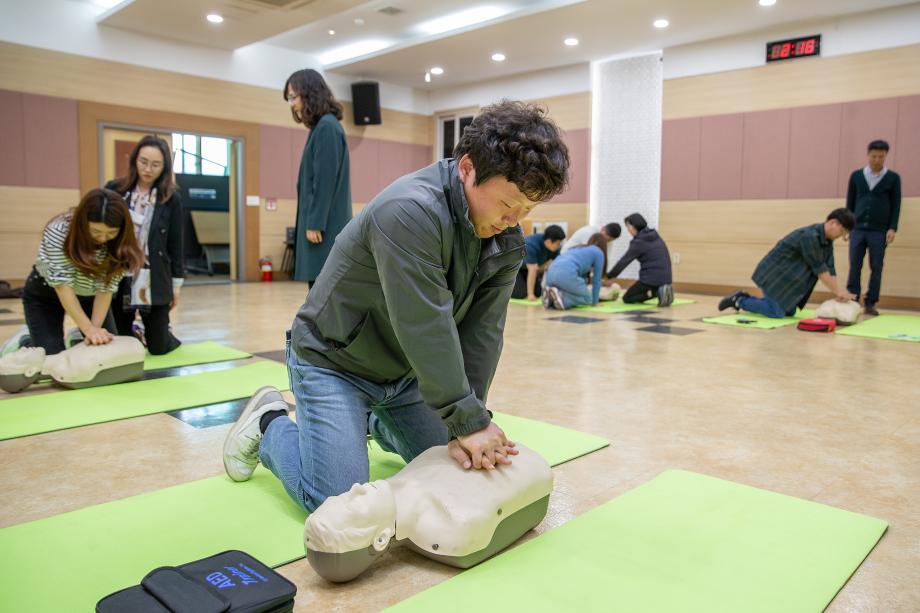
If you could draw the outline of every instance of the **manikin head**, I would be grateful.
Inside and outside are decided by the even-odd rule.
[[[347,581],[359,575],[386,549],[395,534],[396,524],[396,502],[389,483],[383,479],[365,484],[354,484],[349,491],[340,495],[327,498],[321,506],[309,516],[305,525],[304,542],[310,562],[320,575],[331,581]]]

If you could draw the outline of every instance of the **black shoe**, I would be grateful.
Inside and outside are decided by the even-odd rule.
[[[729,308],[733,308],[740,311],[740,299],[749,295],[746,292],[738,291],[723,298],[718,305],[718,310],[723,311]]]
[[[865,315],[876,316],[880,315],[879,311],[876,309],[874,305],[865,305],[864,308]]]

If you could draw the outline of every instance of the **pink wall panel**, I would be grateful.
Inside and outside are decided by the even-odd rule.
[[[23,124],[25,147],[25,177],[27,185],[38,187],[79,188],[78,163],[79,159],[77,105],[75,100],[28,94],[23,94]]]
[[[291,139],[290,129],[263,125],[260,128],[259,156],[260,160],[260,191],[262,196],[266,198],[296,198],[295,177],[290,173]]]
[[[838,176],[839,149],[842,115],[842,104],[791,108],[791,127],[788,172],[788,198],[824,198],[836,196],[841,181],[846,181]]]
[[[689,118],[663,121],[662,129],[661,200],[696,200],[699,196],[700,161],[700,140],[701,118]]]
[[[732,114],[701,118],[699,198],[703,200],[736,199],[741,197],[743,128],[743,114]]]
[[[787,109],[771,111],[746,113],[743,120],[742,175],[741,198],[746,199],[778,199],[785,198],[787,194],[788,163],[791,111]]]
[[[368,202],[380,191],[379,166],[379,140],[357,137],[348,137],[350,160],[351,193],[353,202]]]
[[[381,190],[403,175],[416,169],[411,168],[412,162],[411,145],[397,142],[381,140],[378,145],[378,183]]]
[[[21,186],[26,184],[24,148],[25,143],[22,93],[0,90],[0,185],[10,185]]]
[[[579,203],[588,202],[589,192],[590,152],[591,141],[590,129],[576,129],[564,132],[564,140],[569,150],[570,161],[569,178],[569,184],[566,191],[551,199],[550,202],[560,202]]]
[[[433,146],[425,145],[414,145],[411,152],[412,158],[412,165],[413,169],[419,169],[427,167],[433,163]]]
[[[289,128],[289,133],[291,149],[290,158],[290,172],[292,188],[294,191],[294,197],[296,197],[296,185],[299,177],[300,165],[309,131],[303,127]]]
[[[920,196],[920,96],[903,97],[898,100],[898,118],[896,139],[891,143],[893,152],[897,157],[897,166],[892,165],[893,170],[897,171],[902,181],[902,197],[913,197]]]
[[[837,196],[845,196],[849,177],[853,171],[866,165],[866,148],[869,142],[876,139],[883,139],[893,145],[897,131],[898,98],[852,102],[843,104],[841,137],[840,142],[838,171],[839,175]],[[893,146],[886,163],[892,168],[896,163],[898,150]]]

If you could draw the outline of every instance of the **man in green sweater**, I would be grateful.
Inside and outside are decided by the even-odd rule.
[[[901,184],[899,175],[884,166],[890,144],[883,140],[874,140],[868,146],[868,165],[853,172],[849,178],[846,206],[856,216],[856,226],[851,235],[850,248],[850,266],[847,290],[858,298],[861,294],[861,274],[865,253],[868,248],[870,272],[869,287],[864,299],[865,312],[870,315],[879,315],[875,306],[879,298],[884,257],[887,246],[894,241],[898,226],[901,200]]]
[[[267,386],[255,394],[225,440],[224,462],[228,475],[236,481],[247,481],[260,461],[280,479],[293,501],[311,512],[329,496],[341,494],[355,484],[369,481],[367,433],[385,450],[398,453],[407,462],[434,445],[447,445],[451,457],[465,469],[493,469],[510,462],[517,451],[487,410],[488,393],[500,357],[507,306],[524,254],[524,238],[519,224],[537,204],[561,192],[568,181],[569,154],[560,131],[541,108],[509,100],[485,108],[464,131],[454,155],[397,180],[376,197],[344,228],[292,325],[288,348],[288,371],[296,405],[296,423],[287,418],[287,405],[278,391]]]

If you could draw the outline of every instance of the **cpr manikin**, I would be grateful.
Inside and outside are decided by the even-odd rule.
[[[602,286],[600,290],[599,297],[599,301],[616,301],[622,292],[622,288],[618,284],[614,283],[608,286]]]
[[[446,446],[433,447],[419,455],[397,474],[389,479],[354,485],[348,492],[329,498],[307,518],[304,537],[307,559],[319,575],[333,582],[349,581],[360,574],[395,541],[439,562],[465,569],[479,563],[505,548],[543,520],[554,480],[549,465],[538,453],[518,444],[519,455],[512,456],[512,464],[500,466],[494,470],[462,469],[449,454]]]
[[[835,319],[838,323],[846,325],[856,323],[863,310],[857,301],[842,302],[832,299],[826,301],[820,305],[816,311],[816,318]]]
[[[115,336],[111,342],[103,345],[89,345],[83,342],[55,355],[46,356],[43,348],[24,348],[0,358],[0,389],[12,393],[18,392],[39,381],[51,380],[65,387],[76,389],[124,382],[139,379],[143,374],[145,348],[137,338],[125,336]]]

